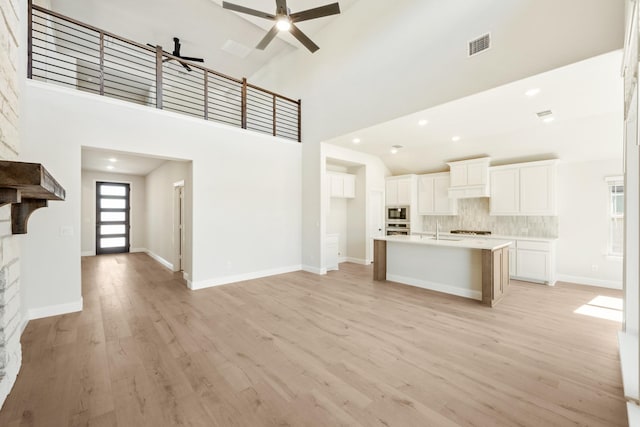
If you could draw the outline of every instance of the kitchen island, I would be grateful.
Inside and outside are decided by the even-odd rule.
[[[449,237],[437,239],[432,236],[387,236],[374,239],[374,280],[382,281],[386,280],[479,300],[484,304],[494,306],[506,293],[509,283],[509,247],[512,241],[455,238]]]

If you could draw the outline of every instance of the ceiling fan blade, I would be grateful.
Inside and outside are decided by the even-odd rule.
[[[270,42],[274,39],[278,32],[278,28],[275,24],[271,29],[264,37],[259,43],[256,47],[257,49],[264,50]]]
[[[291,26],[290,33],[304,45],[307,49],[313,53],[320,48],[309,38],[296,26],[293,23]]]
[[[270,14],[252,9],[224,1],[222,2],[223,8],[230,10],[255,16],[266,19],[275,19],[275,15]]]
[[[339,3],[335,3],[299,12],[290,14],[291,22],[300,22],[312,19],[333,15],[340,13]]]
[[[180,58],[188,61],[197,62],[204,62],[204,59],[202,58],[196,58],[192,57],[180,56]]]

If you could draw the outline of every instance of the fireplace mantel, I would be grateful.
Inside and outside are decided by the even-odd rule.
[[[48,206],[48,200],[65,200],[66,193],[64,189],[41,164],[10,161],[0,161],[0,207],[11,203],[12,234],[27,234],[27,223],[30,216],[36,209]]]

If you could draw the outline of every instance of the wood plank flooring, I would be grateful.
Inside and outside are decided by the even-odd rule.
[[[619,291],[562,284],[552,287],[513,281],[508,294],[496,308],[488,308],[478,302],[393,283],[372,281],[372,268],[347,263],[325,277],[299,272],[198,291],[187,291],[183,282],[143,253],[82,258],[84,312],[31,321],[23,336],[23,366],[15,386],[0,413],[0,426],[417,426],[620,426],[627,425],[616,343],[620,323],[572,313],[598,295],[621,297]]]

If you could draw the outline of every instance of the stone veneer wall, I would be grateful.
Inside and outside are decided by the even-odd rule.
[[[21,364],[21,348],[20,339],[22,322],[19,281],[20,236],[11,236],[10,205],[6,205],[0,208],[0,408],[14,383]],[[0,0],[0,160],[18,160],[20,136],[19,138],[18,124],[19,98],[18,51],[20,32],[19,8],[19,0]]]
[[[461,229],[491,231],[492,234],[510,236],[537,237],[545,237],[554,238],[558,237],[558,217],[546,216],[489,216],[489,198],[458,199],[458,216],[423,216],[423,230],[428,232],[436,230],[436,221],[440,222],[440,230],[446,232],[456,229]]]

